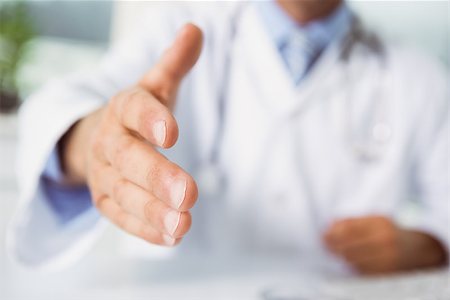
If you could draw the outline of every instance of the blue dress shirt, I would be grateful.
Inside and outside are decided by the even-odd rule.
[[[43,173],[40,179],[42,186],[51,207],[57,216],[59,221],[64,224],[72,220],[76,217],[93,209],[89,190],[87,186],[71,186],[64,182],[64,174],[62,169],[57,145],[50,155]]]
[[[274,1],[268,1],[264,2],[258,2],[258,8],[266,26],[266,31],[274,42],[288,70],[295,60],[301,61],[305,60],[305,66],[303,70],[299,70],[300,73],[290,73],[295,84],[299,84],[307,75],[325,48],[338,36],[349,27],[351,20],[351,13],[348,7],[344,4],[342,4],[328,16],[324,18],[312,21],[303,26],[297,23]],[[301,40],[305,45],[292,49],[293,37]]]
[[[311,22],[303,26],[297,25],[278,5],[275,1],[259,2],[257,6],[265,24],[267,24],[266,29],[270,37],[274,42],[287,67],[289,67],[289,62],[288,55],[292,55],[292,51],[288,52],[289,40],[292,34],[303,35],[308,42],[317,52],[312,56],[308,56],[306,68],[299,74],[292,74],[292,79],[297,85],[304,78],[317,60],[321,53],[338,34],[344,30],[350,22],[350,12],[347,6],[343,4],[329,16],[323,19]],[[57,146],[48,159],[48,160],[41,178],[41,183],[43,186],[50,206],[53,210],[62,224],[67,223],[79,216],[93,209],[89,191],[86,186],[78,187],[71,187],[64,183],[64,175],[61,168],[60,160],[58,155]],[[304,59],[306,54],[298,50],[298,59]]]

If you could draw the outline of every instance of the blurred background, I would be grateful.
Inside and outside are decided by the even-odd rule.
[[[2,100],[2,106],[14,105],[14,100],[5,98],[13,98],[17,92],[22,100],[31,92],[53,77],[83,68],[95,62],[107,47],[109,42],[113,42],[131,30],[132,22],[140,13],[142,5],[162,5],[158,2],[146,3],[135,1],[76,1],[70,0],[48,1],[21,1],[7,0],[0,2],[0,65]],[[412,44],[436,57],[448,66],[449,62],[449,1],[349,1],[350,6],[361,15],[366,23],[388,38],[403,43]],[[181,5],[189,5],[188,1],[183,1]]]
[[[90,263],[98,258],[113,257],[117,254],[116,239],[121,233],[111,228],[96,245],[92,252],[76,266],[66,271],[63,276],[57,275],[46,275],[37,279],[35,275],[17,266],[6,258],[4,241],[6,226],[12,215],[17,201],[17,188],[14,177],[14,165],[16,150],[17,107],[31,93],[51,78],[88,67],[95,64],[110,44],[131,30],[132,21],[141,10],[141,5],[160,5],[154,2],[148,3],[128,1],[72,1],[68,0],[50,1],[21,1],[1,0],[0,5],[0,196],[0,299],[28,299],[34,292],[38,292],[33,299],[49,299],[48,294],[56,295],[68,286],[89,285],[90,280],[99,280],[94,272],[89,276],[86,270],[90,270]],[[353,1],[349,3],[368,25],[377,29],[382,35],[397,42],[410,44],[427,52],[449,67],[449,13],[450,9],[448,1]],[[117,266],[105,265],[106,270],[117,270],[124,266],[118,263]],[[52,288],[42,295],[44,282]],[[142,274],[130,275],[129,280],[135,280]],[[125,295],[119,292],[116,296],[120,299]],[[185,0],[182,5],[190,5]]]

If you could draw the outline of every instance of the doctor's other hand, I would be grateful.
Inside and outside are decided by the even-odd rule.
[[[402,229],[389,219],[381,216],[369,216],[367,217],[346,219],[335,222],[324,235],[324,241],[327,246],[332,252],[346,260],[357,272],[364,274],[378,274],[444,265],[447,260],[447,255],[446,251],[440,243],[428,234],[413,230]]]
[[[195,64],[201,52],[203,35],[199,28],[191,24],[187,24],[181,29],[172,45],[163,55],[155,66],[134,86],[115,95],[105,106],[77,122],[61,141],[60,146],[64,171],[69,180],[75,184],[87,184],[91,193],[93,203],[100,213],[122,229],[153,244],[172,246],[178,243],[191,226],[191,216],[189,212],[197,198],[197,187],[192,177],[182,169],[157,151],[155,147],[169,148],[174,145],[178,137],[178,126],[172,114],[178,87],[182,79]]]

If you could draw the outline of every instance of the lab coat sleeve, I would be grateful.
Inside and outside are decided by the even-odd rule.
[[[415,153],[413,166],[414,182],[415,188],[422,210],[416,229],[428,233],[437,239],[449,252],[450,248],[450,189],[449,166],[449,118],[450,112],[449,107],[450,95],[448,82],[449,78],[447,73],[439,68],[426,66],[419,68],[423,75],[421,86],[423,90],[423,97],[417,113],[415,123],[414,138],[413,148]],[[426,77],[426,83],[422,82]]]
[[[61,222],[54,210],[49,204],[48,191],[42,180],[43,171],[53,150],[64,133],[78,120],[102,106],[112,96],[120,90],[135,83],[142,74],[152,66],[165,48],[169,45],[181,23],[186,21],[186,16],[180,18],[181,10],[176,12],[153,9],[144,15],[145,19],[137,20],[136,30],[114,46],[99,64],[91,70],[85,71],[63,78],[54,80],[29,97],[21,107],[19,115],[19,143],[17,171],[20,194],[19,207],[9,227],[7,235],[8,252],[17,260],[26,266],[46,268],[58,268],[68,264],[75,260],[88,250],[103,226],[97,212],[93,209],[85,211],[72,218],[70,222]],[[89,201],[89,193],[85,191],[73,191],[82,201]]]
[[[39,185],[41,184],[48,200],[48,203],[55,213],[61,224],[67,223],[84,213],[93,208],[93,204],[90,198],[89,191],[86,185],[79,186],[75,186],[64,184],[65,176],[60,164],[58,145],[56,148],[52,151],[42,174]]]

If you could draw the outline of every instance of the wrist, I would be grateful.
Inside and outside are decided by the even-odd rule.
[[[64,135],[61,139],[58,145],[62,170],[65,176],[65,180],[70,184],[77,185],[86,184],[86,175],[88,152],[90,141],[94,132],[101,115],[102,109],[100,109],[90,114],[76,122]]]

